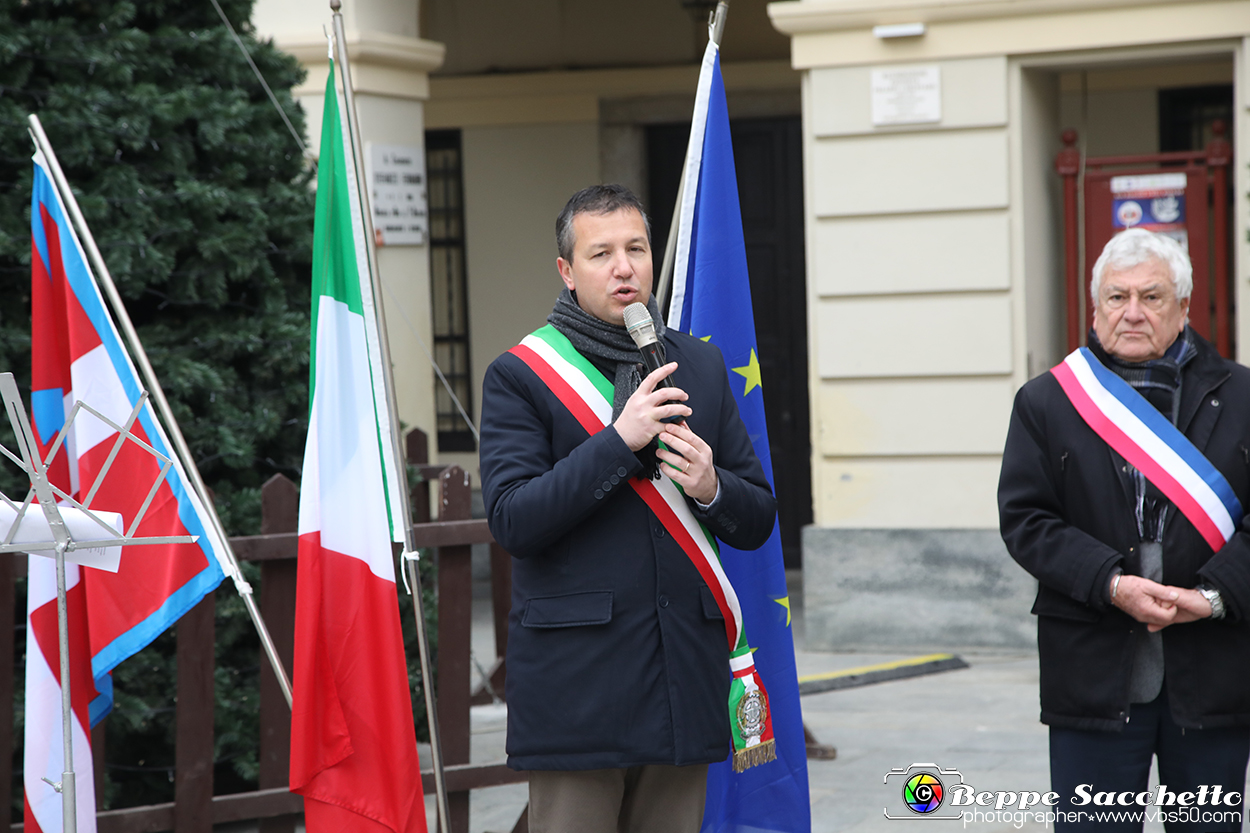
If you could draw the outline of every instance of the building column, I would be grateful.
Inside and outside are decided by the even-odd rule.
[[[424,168],[425,103],[429,97],[429,73],[442,65],[444,45],[417,37],[418,3],[414,0],[357,0],[343,9],[347,48],[366,158],[371,144],[411,147]],[[378,260],[400,418],[408,428],[419,428],[433,439],[437,434],[434,401],[435,376],[429,357],[433,352],[428,244],[424,240],[418,245],[379,245]],[[254,28],[263,36],[272,36],[278,48],[298,58],[308,72],[305,82],[292,91],[305,110],[310,152],[318,153],[325,84],[328,72],[328,44],[320,25],[330,28],[331,14],[328,4],[311,15],[308,4],[299,0],[258,0],[253,13]],[[432,462],[437,460],[437,443],[430,439]]]

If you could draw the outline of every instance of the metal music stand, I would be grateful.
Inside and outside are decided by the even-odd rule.
[[[0,393],[18,445],[18,455],[0,444],[0,453],[19,466],[32,484],[20,506],[0,491],[0,534],[0,553],[54,554],[56,569],[64,769],[60,783],[43,778],[62,796],[63,832],[76,833],[76,783],[73,769],[71,697],[65,563],[70,562],[107,569],[107,550],[124,546],[196,542],[198,536],[135,537],[135,533],[171,467],[171,460],[131,432],[147,400],[147,391],[143,391],[123,427],[82,401],[76,401],[67,420],[42,460],[13,373],[0,373]],[[107,459],[81,503],[49,481],[47,472],[78,418],[85,411],[118,432]],[[91,510],[90,506],[125,442],[132,442],[157,459],[162,466],[141,507],[123,534],[109,522],[121,516]],[[36,499],[43,518],[26,514]],[[15,514],[10,521],[6,509]],[[19,537],[29,539],[22,542],[14,541]]]

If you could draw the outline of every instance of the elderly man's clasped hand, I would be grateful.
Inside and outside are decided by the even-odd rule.
[[[1111,600],[1115,606],[1136,620],[1146,624],[1150,632],[1156,632],[1170,625],[1186,623],[1210,617],[1212,610],[1210,603],[1198,590],[1179,588],[1165,585],[1137,576],[1122,574],[1112,579],[1114,591]]]

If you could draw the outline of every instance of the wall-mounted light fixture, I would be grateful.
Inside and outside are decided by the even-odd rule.
[[[926,24],[922,22],[879,25],[873,27],[873,35],[880,39],[890,39],[923,36],[926,32]]]

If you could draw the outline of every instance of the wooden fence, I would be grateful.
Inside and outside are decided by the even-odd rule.
[[[470,704],[492,701],[486,686],[470,691],[470,645],[472,598],[471,545],[490,544],[496,659],[490,671],[490,687],[502,697],[512,559],[494,541],[484,520],[471,520],[469,475],[457,467],[426,466],[426,437],[418,430],[407,435],[408,461],[418,465],[425,480],[413,491],[415,546],[436,550],[438,562],[438,609],[437,699],[452,833],[468,833],[469,790],[525,781],[525,774],[508,769],[502,761],[484,765],[470,765]],[[174,802],[98,812],[98,833],[210,833],[212,825],[258,819],[261,833],[292,833],[303,808],[303,798],[288,791],[290,712],[266,658],[260,654],[259,790],[228,795],[213,796],[214,623],[215,601],[211,593],[177,623],[177,704],[175,720]],[[281,474],[270,479],[262,488],[262,535],[230,539],[239,559],[260,564],[258,604],[289,673],[293,655],[297,538],[298,488]],[[16,620],[15,578],[25,571],[25,556],[0,558],[0,622]],[[0,640],[0,714],[12,714],[14,702],[14,640]],[[103,776],[106,754],[102,722],[93,732],[97,786]],[[12,720],[0,720],[0,749],[14,749]],[[11,755],[0,754],[0,784],[11,784]],[[430,520],[430,486],[438,483],[438,520]],[[424,794],[434,793],[432,772],[423,772]],[[512,833],[527,832],[527,817],[524,811]],[[12,824],[11,832],[22,831],[23,824]]]

